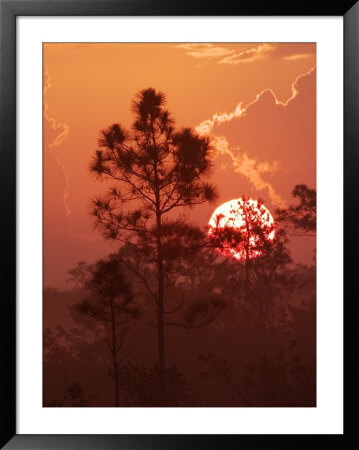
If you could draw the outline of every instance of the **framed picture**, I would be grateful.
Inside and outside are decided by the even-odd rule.
[[[354,0],[331,6],[254,3],[237,5],[152,1],[1,1],[1,166],[4,197],[3,246],[7,263],[3,269],[2,338],[3,365],[1,445],[5,448],[194,448],[314,446],[323,443],[329,448],[347,448],[355,429],[352,414],[356,347],[354,302],[343,301],[343,281],[350,294],[354,270],[343,271],[344,204],[346,208],[346,259],[356,244],[354,189],[358,155],[357,148],[358,92],[356,51],[359,7]]]

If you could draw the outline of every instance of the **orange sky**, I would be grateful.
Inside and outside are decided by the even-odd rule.
[[[167,94],[168,108],[172,113],[178,127],[187,126],[195,127],[201,133],[211,132],[215,139],[216,148],[215,171],[212,181],[218,185],[220,194],[218,204],[243,195],[263,199],[268,209],[274,212],[275,207],[290,201],[290,193],[295,184],[304,183],[315,189],[316,157],[316,44],[259,44],[255,43],[225,44],[80,44],[44,44],[44,286],[66,287],[67,272],[81,260],[91,262],[116,249],[116,244],[105,243],[99,232],[93,230],[89,210],[90,198],[104,191],[105,186],[89,175],[88,164],[95,149],[99,130],[111,124],[120,122],[129,127],[131,123],[130,103],[138,89],[152,87]],[[309,263],[313,255],[311,243],[301,242],[293,247],[293,254],[298,261]],[[199,225],[205,226],[214,207],[205,204],[192,212],[190,218]]]

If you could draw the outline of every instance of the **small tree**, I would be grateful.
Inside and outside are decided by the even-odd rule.
[[[260,200],[256,201],[243,197],[233,202],[233,208],[229,212],[229,216],[225,217],[220,213],[215,219],[215,223],[210,223],[208,232],[212,245],[224,255],[233,257],[238,260],[244,262],[245,268],[245,288],[248,295],[250,287],[250,268],[252,260],[267,254],[271,247],[273,238],[275,233],[273,221],[269,213]]]
[[[104,260],[100,260],[92,266],[87,266],[81,263],[73,270],[70,273],[75,281],[81,281],[83,287],[89,292],[86,298],[72,306],[72,312],[75,316],[80,315],[89,318],[87,324],[94,334],[103,338],[111,355],[111,363],[113,372],[114,384],[114,400],[115,406],[119,406],[119,354],[124,342],[125,335],[134,325],[140,311],[133,301],[132,289],[122,273],[119,259],[113,256]]]
[[[176,132],[173,127],[174,122],[168,110],[164,106],[166,102],[165,95],[152,88],[140,90],[132,104],[132,110],[135,116],[131,129],[127,131],[121,124],[114,124],[101,131],[97,150],[90,165],[90,171],[100,179],[114,182],[105,195],[93,200],[91,212],[95,219],[95,226],[99,228],[106,239],[116,240],[135,246],[139,251],[154,255],[154,268],[157,280],[157,289],[152,292],[157,315],[159,380],[163,376],[165,368],[165,347],[164,324],[166,268],[164,262],[166,251],[165,235],[174,224],[184,221],[183,217],[176,217],[175,210],[191,207],[216,199],[216,190],[207,180],[212,168],[212,150],[209,137],[201,137],[188,127]]]
[[[305,184],[301,184],[295,186],[292,192],[293,197],[300,201],[296,204],[292,204],[287,207],[289,208],[281,209],[277,209],[277,221],[286,225],[292,234],[302,236],[315,236],[316,232],[316,191],[313,189],[309,189]]]
[[[282,320],[280,316],[283,311],[281,304],[284,299],[283,295],[287,297],[292,283],[284,268],[292,261],[286,246],[287,240],[284,230],[275,229],[274,222],[268,211],[261,202],[242,197],[237,202],[233,201],[233,208],[226,216],[219,214],[209,226],[210,245],[214,247],[223,255],[232,257],[231,262],[227,268],[228,278],[226,289],[228,294],[236,300],[237,304],[241,306],[240,311],[245,312],[246,320],[255,323],[260,323],[266,327],[272,326]]]

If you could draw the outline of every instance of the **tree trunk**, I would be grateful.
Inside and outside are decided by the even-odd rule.
[[[165,358],[164,323],[164,274],[163,259],[162,236],[162,217],[160,191],[161,187],[158,174],[158,164],[157,145],[154,127],[152,117],[150,126],[152,143],[155,155],[153,164],[155,184],[154,190],[155,198],[155,207],[157,234],[156,232],[157,255],[158,281],[158,293],[157,316],[158,346],[158,363],[159,375],[158,379],[159,385],[159,402],[160,406],[165,406],[166,402],[165,395]]]
[[[160,187],[157,167],[158,161],[156,151],[157,153],[157,146],[152,119],[151,120],[151,126],[152,142],[155,153],[154,169],[155,185],[156,220],[157,232],[156,238],[157,244],[157,255],[158,277],[158,294],[157,317],[158,341],[158,354],[159,376],[159,387],[160,405],[164,406],[166,402],[165,397],[164,382],[165,384],[165,355],[164,332],[164,275],[163,260],[162,237],[162,222],[160,192]]]
[[[119,405],[119,395],[118,368],[117,359],[115,353],[113,356],[113,360],[114,378],[114,390],[115,406],[118,407]]]
[[[118,370],[117,355],[117,351],[116,346],[117,346],[115,317],[114,316],[114,310],[112,301],[112,299],[110,303],[111,309],[111,316],[112,338],[112,357],[113,361],[114,381],[114,402],[116,407],[120,406],[119,405],[119,389]]]
[[[244,209],[245,217],[246,232],[245,255],[245,296],[247,304],[247,306],[249,302],[250,280],[250,231],[248,213],[245,205]]]
[[[157,214],[157,253],[158,275],[158,295],[157,316],[158,338],[158,354],[159,376],[159,385],[160,399],[161,407],[165,402],[164,381],[165,383],[165,355],[164,332],[164,282],[163,259],[162,247],[161,232],[161,218],[160,214]]]
[[[250,261],[248,256],[246,256],[245,265],[245,288],[246,300],[248,303],[249,299],[250,283]]]

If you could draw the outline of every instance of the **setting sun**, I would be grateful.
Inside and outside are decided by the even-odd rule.
[[[223,256],[231,256],[239,260],[252,259],[262,255],[261,247],[265,241],[273,241],[275,233],[273,217],[265,206],[256,200],[251,199],[247,199],[243,198],[231,200],[219,206],[213,213],[209,221],[208,228],[208,233],[209,237],[218,241],[217,249]]]

